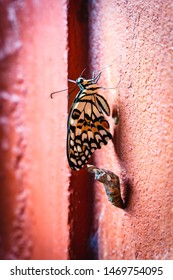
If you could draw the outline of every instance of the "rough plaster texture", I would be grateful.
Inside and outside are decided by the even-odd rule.
[[[91,5],[90,26],[91,30],[90,37],[90,48],[93,64],[101,68],[113,62],[112,66],[103,72],[105,86],[110,87],[115,86],[115,91],[106,91],[105,95],[113,109],[118,105],[120,112],[120,121],[116,130],[112,129],[115,133],[113,142],[97,153],[97,165],[108,169],[120,175],[122,181],[128,179],[131,192],[130,197],[126,211],[116,209],[106,200],[103,188],[96,184],[95,209],[95,233],[92,237],[97,240],[98,248],[98,258],[103,259],[166,259],[173,258],[173,136],[173,96],[172,92],[173,82],[172,62],[173,22],[173,10],[172,1],[107,1],[97,0]],[[116,150],[118,158],[114,155]]]
[[[64,92],[52,100],[49,95],[52,91],[63,89],[67,79],[67,70],[66,66],[67,54],[67,32],[66,1],[1,1],[0,8],[0,27],[1,37],[0,60],[0,104],[0,135],[1,139],[0,150],[0,250],[0,258],[7,259],[68,259],[68,198],[67,193],[69,172],[66,160],[65,146],[66,136],[67,104],[67,93]]]

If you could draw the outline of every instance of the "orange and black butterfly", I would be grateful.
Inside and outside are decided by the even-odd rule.
[[[105,98],[98,93],[102,87],[98,86],[97,83],[100,77],[102,72],[98,72],[100,73],[93,78],[88,80],[81,76],[75,81],[70,79],[69,81],[77,84],[80,90],[76,96],[71,107],[68,118],[67,129],[67,156],[69,164],[72,169],[76,171],[80,170],[87,162],[95,150],[100,148],[108,143],[112,136],[109,129],[109,124],[104,115],[105,113],[108,117],[110,114],[110,108]]]
[[[80,90],[73,102],[70,111],[68,118],[67,131],[67,156],[70,167],[76,171],[81,169],[86,163],[90,157],[96,149],[100,149],[102,145],[106,145],[108,141],[112,138],[112,136],[109,130],[109,125],[108,121],[104,118],[104,113],[109,116],[110,114],[110,109],[108,104],[104,97],[99,94],[98,92],[101,87],[98,86],[97,83],[101,75],[101,71],[97,76],[93,78],[88,80],[80,76],[75,82],[79,86]]]

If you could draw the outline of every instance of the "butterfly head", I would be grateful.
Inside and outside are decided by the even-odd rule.
[[[75,81],[79,88],[82,90],[85,88],[88,83],[88,80],[84,79],[86,78],[80,77]]]
[[[83,77],[79,77],[75,82],[81,90],[82,90],[88,87],[89,86],[90,86],[95,83],[94,80],[95,79],[87,79]]]
[[[81,85],[83,84],[84,80],[84,78],[83,77],[79,77],[76,81],[76,84],[80,86]]]

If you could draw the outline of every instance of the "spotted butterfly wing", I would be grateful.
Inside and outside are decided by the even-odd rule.
[[[79,86],[80,90],[73,102],[69,115],[68,119],[67,130],[67,156],[69,164],[72,169],[77,171],[81,169],[86,163],[90,157],[96,149],[100,149],[102,145],[106,145],[108,141],[112,138],[112,136],[109,130],[109,125],[108,121],[104,118],[104,113],[109,116],[110,114],[110,109],[108,104],[104,97],[97,93],[100,87],[97,84],[101,74],[101,71],[95,78],[87,80],[81,77],[74,82]]]

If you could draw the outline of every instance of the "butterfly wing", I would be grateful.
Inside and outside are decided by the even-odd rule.
[[[90,157],[96,149],[100,149],[102,145],[106,145],[108,141],[112,138],[112,136],[109,130],[109,125],[108,121],[104,117],[103,112],[110,116],[110,110],[109,106],[107,102],[101,95],[97,94],[87,94],[81,91],[80,91],[74,101],[69,114],[68,121],[67,149],[67,156],[70,167],[76,171],[81,169],[86,163]]]

